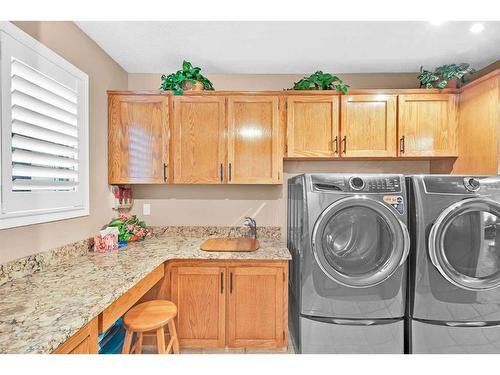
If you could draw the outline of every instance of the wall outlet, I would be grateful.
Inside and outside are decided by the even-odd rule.
[[[147,203],[144,203],[143,206],[143,215],[147,216],[151,214],[151,204]]]

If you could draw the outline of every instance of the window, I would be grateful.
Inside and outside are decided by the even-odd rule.
[[[88,215],[89,211],[88,184],[88,76],[55,53],[8,22],[0,22],[1,135],[0,172],[1,176],[0,195],[0,229]]]

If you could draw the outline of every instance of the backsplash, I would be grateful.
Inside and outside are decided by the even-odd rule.
[[[48,251],[35,254],[8,262],[0,265],[0,285],[2,285],[9,281],[42,271],[51,265],[59,262],[64,259],[84,254],[91,250],[93,246],[93,239],[89,238],[52,249]]]

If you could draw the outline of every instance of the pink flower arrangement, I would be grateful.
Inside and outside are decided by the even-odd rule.
[[[129,213],[120,213],[118,218],[113,219],[106,227],[115,227],[119,230],[118,239],[121,242],[125,242],[141,240],[151,235],[151,230],[147,228],[145,222],[138,219],[136,215],[133,215]]]

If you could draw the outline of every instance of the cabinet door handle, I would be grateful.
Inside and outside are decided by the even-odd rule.
[[[342,151],[343,154],[346,154],[347,144],[346,136],[344,136],[342,142],[343,142]]]
[[[220,163],[220,182],[224,182],[223,181],[224,176],[223,178],[224,173],[223,168],[223,163]]]
[[[221,287],[221,294],[223,294],[224,290],[224,274],[222,271],[220,275]]]
[[[233,274],[234,273],[230,272],[230,293],[234,292],[233,291]]]
[[[402,136],[400,139],[400,153],[404,153],[405,149],[405,136]]]
[[[164,182],[167,182],[167,165],[164,161],[163,163],[163,176]]]
[[[228,166],[228,180],[231,181],[232,179],[232,163],[230,162]]]
[[[337,135],[333,141],[334,147],[334,153],[337,154],[338,154],[338,138]]]

